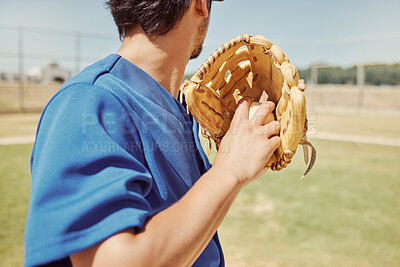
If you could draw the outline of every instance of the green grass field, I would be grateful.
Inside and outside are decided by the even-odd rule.
[[[228,266],[398,266],[400,262],[400,187],[399,172],[400,148],[327,141],[314,141],[319,153],[315,169],[302,181],[298,180],[305,167],[299,155],[287,169],[279,173],[269,172],[242,191],[221,227],[220,234]],[[0,256],[3,266],[21,266],[23,259],[23,239],[25,219],[28,205],[30,181],[29,176],[29,156],[32,145],[14,145],[12,146],[0,146],[0,155],[3,160],[0,163]]]
[[[228,214],[219,231],[228,266],[400,266],[400,164],[400,147],[394,147],[330,141],[312,140],[318,151],[317,163],[311,173],[302,181],[297,180],[305,169],[300,153],[297,153],[293,162],[286,170],[278,173],[269,172],[243,190]],[[0,266],[20,266],[23,261],[23,245],[24,227],[28,206],[30,185],[29,160],[32,145],[0,146]],[[24,116],[9,120],[8,129],[0,127],[0,136],[34,134],[34,124],[38,116],[33,115],[30,119]],[[0,123],[3,123],[8,115],[1,115]],[[332,115],[331,121],[341,121]],[[369,124],[362,122],[360,128]],[[389,125],[389,130],[397,129]],[[334,127],[330,123],[325,124]]]
[[[0,146],[0,233],[0,266],[21,266],[23,262],[23,257],[24,253],[23,244],[24,231],[25,221],[28,209],[30,186],[29,159],[32,145],[13,145],[11,146]]]

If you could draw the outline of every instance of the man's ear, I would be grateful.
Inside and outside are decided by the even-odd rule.
[[[195,6],[197,11],[203,18],[207,18],[209,15],[208,7],[209,3],[208,2],[212,0],[193,0],[196,2]]]

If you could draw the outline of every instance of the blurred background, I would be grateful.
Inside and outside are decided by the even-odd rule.
[[[309,125],[308,137],[317,148],[318,156],[314,169],[301,183],[297,180],[306,168],[299,152],[287,169],[278,173],[269,173],[249,186],[241,193],[220,229],[220,234],[228,266],[400,266],[400,168],[398,163],[400,159],[400,0],[304,1],[227,0],[213,3],[209,30],[201,56],[188,64],[185,77],[190,77],[211,53],[222,44],[240,34],[261,34],[284,50],[307,84],[306,96]],[[51,97],[65,81],[87,66],[117,51],[120,45],[117,30],[103,0],[70,1],[50,0],[0,0],[0,257],[2,266],[17,266],[23,263],[23,235],[30,190],[29,158],[40,113]],[[215,153],[214,149],[209,156],[212,162]]]

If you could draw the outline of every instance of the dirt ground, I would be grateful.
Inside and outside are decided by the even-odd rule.
[[[4,113],[41,111],[46,104],[50,99],[58,90],[62,84],[60,83],[51,83],[46,85],[38,83],[26,83],[20,84],[16,82],[8,82],[0,81],[0,113]]]
[[[317,85],[308,87],[306,91],[307,106],[307,110],[311,112],[328,111],[365,112],[400,114],[400,87],[378,86],[364,86],[362,91],[357,86],[342,85]],[[61,86],[61,83],[53,83],[44,85],[37,83],[26,83],[21,86],[15,82],[8,82],[0,81],[0,113],[4,113],[26,111],[40,111]]]
[[[355,86],[337,85],[318,85],[316,86],[308,86],[305,94],[307,102],[307,110],[310,111],[353,112],[391,114],[396,115],[400,115],[400,87],[376,86],[364,86],[362,90],[361,90]]]

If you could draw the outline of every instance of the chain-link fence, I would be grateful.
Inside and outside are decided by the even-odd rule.
[[[63,82],[80,71],[84,67],[117,50],[121,43],[116,36],[79,32],[59,31],[43,28],[0,25],[0,35],[2,39],[0,46],[0,112],[18,112],[37,111],[41,110],[50,98],[59,88]],[[305,78],[310,88],[326,88],[317,84],[323,83],[327,72],[332,73],[335,67],[350,76],[349,81],[342,81],[337,83],[346,83],[346,88],[356,95],[356,106],[361,107],[365,105],[364,96],[366,90],[370,89],[399,88],[399,85],[395,86],[383,83],[377,87],[373,87],[368,84],[370,74],[366,69],[366,65],[375,63],[392,64],[400,62],[400,53],[398,49],[400,45],[400,32],[370,36],[359,36],[347,38],[315,41],[311,40],[275,41],[289,56],[291,60],[302,72],[302,78]],[[212,51],[225,41],[221,41],[219,45],[206,41],[202,57],[205,58],[207,52]],[[190,63],[188,69],[193,69],[194,64],[200,65],[198,60]],[[396,75],[400,76],[400,72],[389,75]]]
[[[20,111],[20,112],[41,110],[53,94],[58,90],[62,83],[80,71],[84,67],[100,59],[118,48],[120,43],[118,39],[112,36],[80,32],[58,31],[42,28],[15,26],[8,26],[0,25],[0,36],[2,36],[2,42],[0,46],[0,112],[11,112]]]

